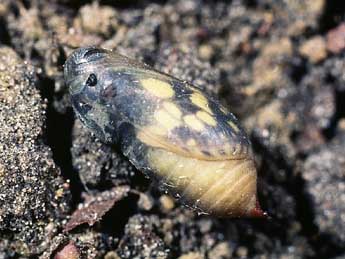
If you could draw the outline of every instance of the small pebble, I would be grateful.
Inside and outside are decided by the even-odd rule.
[[[240,258],[246,258],[248,254],[248,249],[246,247],[242,246],[241,246],[237,248],[236,253]]]
[[[345,47],[345,23],[341,23],[339,26],[331,30],[327,33],[327,49],[331,52],[335,54],[339,54]]]
[[[177,258],[180,259],[202,259],[206,258],[200,253],[198,252],[190,252],[187,254],[185,254]]]
[[[147,211],[151,210],[153,206],[153,201],[152,197],[144,193],[140,193],[139,200],[138,199],[138,204],[139,208],[140,208]]]
[[[174,201],[170,196],[166,195],[162,195],[159,200],[160,202],[160,203],[162,210],[167,211],[169,211],[173,209],[175,205]]]
[[[201,45],[199,48],[199,55],[201,59],[205,60],[209,60],[213,57],[214,53],[214,49],[209,45]]]
[[[323,60],[327,57],[326,43],[323,37],[319,36],[316,36],[306,41],[300,46],[299,51],[300,54],[305,57],[308,58],[311,63],[317,63]]]
[[[208,254],[208,257],[214,259],[220,259],[231,258],[233,252],[230,247],[228,243],[226,242],[220,242],[222,243],[218,243]]]
[[[104,259],[120,259],[120,258],[116,252],[112,251],[108,252],[104,257]]]

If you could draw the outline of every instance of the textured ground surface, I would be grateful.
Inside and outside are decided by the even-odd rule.
[[[0,0],[0,258],[130,258],[224,259],[229,258],[345,258],[345,18],[345,4],[341,1],[311,0],[255,0],[211,1],[191,0],[169,1],[101,1],[97,2],[72,0],[28,1]],[[259,174],[259,197],[263,208],[273,217],[269,220],[239,220],[217,219],[196,215],[162,192],[131,165],[115,148],[104,145],[91,134],[74,118],[62,74],[62,64],[75,47],[95,45],[114,49],[148,63],[160,70],[202,86],[211,94],[215,95],[240,118],[252,140]]]

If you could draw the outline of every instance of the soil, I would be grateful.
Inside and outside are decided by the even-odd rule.
[[[132,0],[126,1],[28,0],[0,0],[0,258],[161,258],[197,259],[254,258],[345,258],[345,54],[345,5],[343,1],[309,0],[243,0],[221,1],[181,0],[159,1]],[[94,136],[75,118],[63,78],[63,65],[66,58],[76,47],[95,45],[114,50],[147,63],[162,71],[200,86],[208,93],[215,96],[240,119],[252,141],[259,178],[259,198],[264,210],[270,215],[270,219],[219,219],[196,214],[162,191],[160,187],[134,168],[116,147],[105,145]]]

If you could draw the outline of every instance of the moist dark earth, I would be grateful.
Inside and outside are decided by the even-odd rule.
[[[345,258],[345,1],[307,0],[251,0],[213,1],[191,0],[169,1],[80,1],[72,0],[30,1],[0,0],[0,258],[162,258],[197,259],[256,258]],[[160,70],[203,87],[204,91],[219,98],[241,121],[252,141],[259,178],[258,186],[260,203],[265,211],[270,215],[270,219],[219,219],[197,214],[183,206],[131,165],[115,147],[103,144],[87,130],[74,116],[63,77],[63,65],[66,58],[76,47],[95,45],[114,50],[147,63]]]

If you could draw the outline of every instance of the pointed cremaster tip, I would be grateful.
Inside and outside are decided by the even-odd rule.
[[[269,217],[267,213],[262,210],[258,201],[256,201],[256,205],[254,209],[249,213],[249,217],[257,218],[261,218],[268,219]]]

